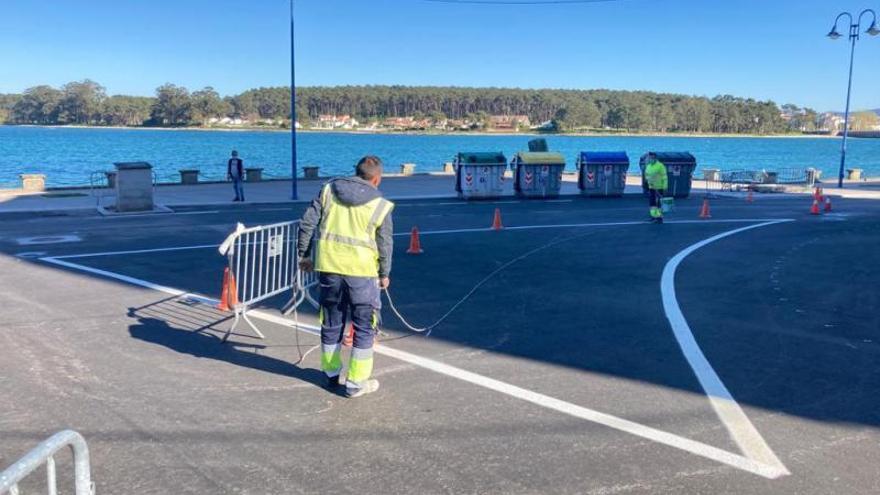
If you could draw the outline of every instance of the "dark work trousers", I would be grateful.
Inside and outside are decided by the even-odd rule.
[[[663,197],[662,191],[655,189],[649,189],[649,198],[650,214],[652,218],[658,218],[662,217],[662,207],[661,200]]]
[[[337,368],[339,347],[344,335],[348,314],[350,313],[355,331],[353,341],[354,357],[372,360],[372,348],[378,322],[378,312],[380,308],[378,278],[349,276],[325,273],[320,273],[319,278],[320,293],[319,298],[321,309],[321,331],[322,353],[326,354],[326,361],[323,366],[329,377],[339,373]]]

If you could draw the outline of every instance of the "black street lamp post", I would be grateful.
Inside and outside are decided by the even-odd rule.
[[[853,15],[848,12],[841,13],[835,20],[834,26],[827,36],[833,40],[839,39],[842,35],[837,31],[837,26],[841,18],[845,16],[849,17],[850,22],[849,29],[849,39],[851,43],[851,50],[848,85],[844,125],[844,131],[841,149],[841,159],[838,180],[838,187],[842,189],[843,185],[844,170],[846,157],[846,148],[849,126],[849,116],[853,69],[854,51],[856,43],[859,39],[860,35],[860,27],[862,18],[865,14],[869,13],[874,17],[870,27],[864,32],[872,36],[880,35],[880,29],[877,25],[877,17],[875,12],[869,8],[861,12],[858,17],[858,22]]]

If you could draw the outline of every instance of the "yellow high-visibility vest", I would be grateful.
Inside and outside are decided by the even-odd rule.
[[[323,215],[318,227],[316,243],[316,271],[351,276],[378,277],[378,260],[379,254],[376,242],[376,231],[394,207],[393,203],[383,198],[377,198],[361,205],[346,205],[338,201],[328,184],[322,189],[321,196]]]

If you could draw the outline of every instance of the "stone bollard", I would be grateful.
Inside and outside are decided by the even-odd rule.
[[[25,192],[41,192],[45,191],[45,174],[20,174],[20,178],[22,186],[22,190]]]
[[[862,169],[860,168],[856,168],[852,169],[848,169],[846,170],[847,174],[847,179],[850,180],[857,181],[861,179]]]
[[[262,179],[262,174],[263,168],[245,168],[246,180],[248,182],[260,182]]]
[[[181,178],[181,184],[188,185],[193,185],[198,183],[199,169],[181,169],[179,171]]]
[[[411,175],[415,172],[416,164],[412,163],[403,163],[405,164],[401,164],[401,174],[405,176],[407,176]]]
[[[451,162],[445,162],[443,165],[443,172],[449,174],[451,174],[455,172],[453,163]]]
[[[319,179],[319,166],[303,166],[304,179]]]

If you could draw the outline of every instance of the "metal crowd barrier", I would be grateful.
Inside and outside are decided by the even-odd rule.
[[[41,443],[18,461],[0,474],[0,494],[19,495],[19,482],[45,463],[47,474],[47,487],[49,495],[57,495],[57,485],[54,455],[67,445],[72,449],[74,465],[75,495],[94,495],[95,487],[91,480],[89,452],[86,442],[80,434],[71,430],[64,430],[54,435]]]
[[[817,173],[814,169],[794,168],[782,168],[775,170],[767,170],[739,169],[714,171],[710,175],[704,174],[705,187],[707,194],[711,191],[717,191],[728,192],[759,189],[759,187],[770,187],[777,186],[781,189],[787,186],[796,186],[811,188],[816,181]]]
[[[248,317],[247,313],[250,308],[257,303],[289,291],[292,295],[282,311],[287,315],[306,299],[317,308],[317,303],[309,292],[310,288],[317,284],[317,278],[314,272],[306,273],[299,269],[299,259],[296,246],[299,229],[299,221],[288,221],[274,224],[247,228],[239,222],[235,231],[228,236],[219,249],[221,254],[227,256],[229,273],[232,278],[228,287],[234,288],[235,294],[229,303],[234,313],[234,322],[223,338],[224,343],[243,319],[260,339],[265,336]]]

